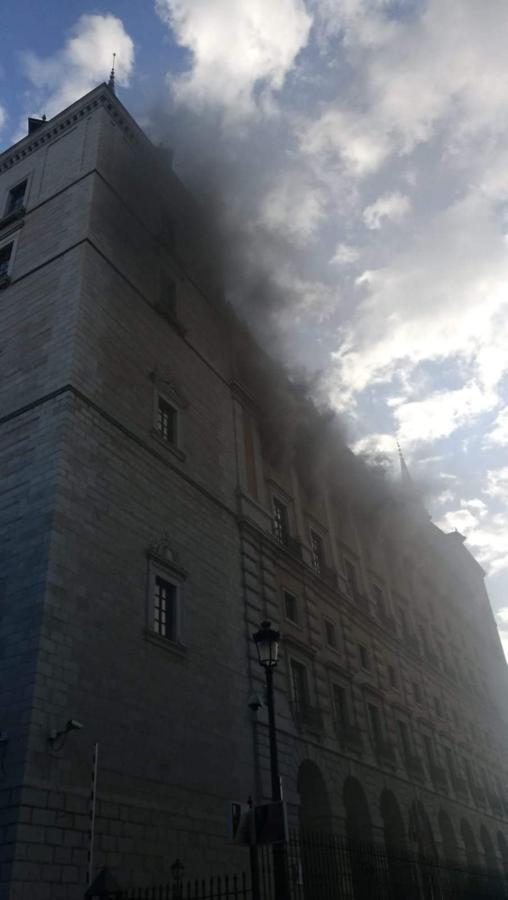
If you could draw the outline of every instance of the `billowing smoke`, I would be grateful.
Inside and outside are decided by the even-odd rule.
[[[295,466],[305,492],[312,498],[325,482],[338,498],[353,489],[356,501],[368,513],[400,501],[399,492],[391,482],[386,458],[353,455],[348,447],[348,424],[329,405],[320,367],[308,371],[296,363],[300,353],[285,342],[285,322],[294,325],[305,303],[305,271],[309,272],[309,283],[315,284],[320,262],[319,248],[299,245],[282,228],[272,229],[259,212],[259,199],[265,195],[276,170],[283,165],[281,144],[275,122],[263,135],[247,126],[233,141],[209,111],[198,115],[185,109],[169,110],[160,104],[150,110],[148,131],[154,143],[171,149],[174,170],[193,197],[192,205],[183,204],[173,223],[179,253],[200,270],[202,287],[226,310],[235,353],[238,379],[244,383],[262,411],[260,427],[264,451],[275,467]]]

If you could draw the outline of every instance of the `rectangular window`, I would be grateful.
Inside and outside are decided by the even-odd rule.
[[[298,661],[292,659],[290,664],[291,670],[291,677],[293,697],[294,702],[297,708],[304,709],[308,707],[309,703],[309,699],[307,675],[306,667]]]
[[[445,747],[445,756],[448,769],[452,781],[454,781],[456,777],[456,769],[454,759],[450,748]]]
[[[406,638],[409,633],[407,615],[405,610],[403,606],[399,605],[398,607],[399,619],[401,631],[402,636]]]
[[[335,718],[337,723],[342,730],[346,730],[348,725],[348,714],[346,694],[345,688],[334,683],[332,687],[333,695],[333,706]]]
[[[284,606],[286,618],[295,624],[299,624],[299,620],[298,599],[294,594],[288,591],[284,591],[283,595],[284,597]]]
[[[24,180],[10,190],[8,194],[7,202],[5,212],[5,216],[20,212],[22,210],[24,201],[27,184],[27,180]]]
[[[347,583],[351,594],[354,599],[358,593],[358,588],[356,571],[355,566],[348,560],[344,560],[344,569]]]
[[[399,740],[403,755],[405,760],[409,759],[411,755],[411,745],[410,741],[408,728],[406,722],[398,720],[397,725]]]
[[[0,247],[0,279],[4,279],[8,277],[9,269],[10,262],[13,248],[13,242]]]
[[[163,397],[159,395],[157,405],[157,430],[164,441],[171,444],[177,444],[177,412],[176,408],[166,401]]]
[[[367,670],[369,669],[369,658],[368,649],[365,645],[359,644],[358,647],[359,651],[360,663],[361,667]]]
[[[324,550],[322,537],[317,533],[311,529],[310,535],[311,541],[312,563],[315,572],[319,575],[323,573],[325,560],[324,559]]]
[[[434,766],[434,752],[432,743],[431,739],[428,735],[424,734],[423,737],[423,742],[425,753],[427,760],[428,764],[430,767]]]
[[[289,524],[287,507],[278,498],[274,497],[273,500],[273,533],[275,538],[278,543],[284,546],[288,546],[289,532]]]
[[[373,584],[373,592],[376,609],[379,615],[383,616],[386,615],[386,605],[384,596],[383,592],[379,586]]]
[[[367,707],[368,709],[368,715],[371,737],[375,746],[379,746],[382,742],[382,733],[380,716],[378,708],[374,704],[368,703]]]
[[[155,576],[155,588],[153,602],[153,629],[157,634],[170,640],[176,640],[176,595],[177,589],[175,585],[159,576]]]
[[[327,645],[333,649],[337,649],[337,643],[335,625],[331,622],[329,620],[325,620],[325,625],[326,641]]]

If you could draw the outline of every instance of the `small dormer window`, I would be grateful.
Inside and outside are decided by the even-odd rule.
[[[10,190],[8,194],[7,202],[5,212],[5,217],[19,213],[23,210],[25,196],[27,185],[27,180],[25,179]]]

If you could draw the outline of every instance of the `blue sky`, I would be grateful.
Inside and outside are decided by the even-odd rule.
[[[276,302],[267,314],[289,361],[321,371],[321,388],[347,421],[353,447],[360,452],[386,451],[395,461],[395,439],[399,439],[416,479],[431,486],[427,502],[435,522],[447,530],[457,527],[489,574],[487,582],[504,641],[508,647],[508,324],[508,63],[508,9],[505,0],[265,0],[133,0],[97,3],[21,0],[4,11],[0,87],[0,145],[7,146],[22,134],[26,114],[53,113],[108,76],[112,51],[118,52],[118,96],[154,136],[169,136],[184,175],[186,160],[197,157],[220,178],[226,224],[240,240],[243,281],[231,282],[232,299],[242,305],[250,273],[269,272]]]

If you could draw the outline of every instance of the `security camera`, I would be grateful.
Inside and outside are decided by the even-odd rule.
[[[71,719],[67,721],[65,730],[68,732],[74,730],[78,730],[83,728],[83,724],[77,720]]]

